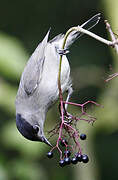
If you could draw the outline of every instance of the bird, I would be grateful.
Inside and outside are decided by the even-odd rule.
[[[64,34],[60,34],[55,37],[51,40],[48,41],[50,30],[50,28],[43,40],[39,43],[37,47],[27,62],[21,77],[17,93],[15,102],[16,110],[16,125],[19,132],[27,139],[33,141],[43,142],[48,145],[52,146],[51,144],[45,136],[44,131],[44,125],[46,117],[48,111],[54,104],[59,98],[58,79],[59,65],[60,55],[62,56],[61,75],[61,79],[60,81],[61,85],[62,93],[66,92],[68,93],[67,97],[67,101],[68,101],[73,91],[72,87],[72,83],[70,75],[70,66],[67,57],[68,50],[70,47],[83,33],[76,31],[71,32],[67,39],[64,50],[63,51],[62,46],[64,39]],[[100,18],[100,12],[81,25],[81,27],[88,30],[95,26],[99,22]]]

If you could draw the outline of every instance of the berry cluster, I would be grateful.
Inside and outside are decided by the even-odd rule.
[[[73,164],[77,164],[79,162],[87,163],[89,160],[88,156],[85,154],[81,155],[83,154],[77,153],[76,153],[74,157],[71,158],[68,156],[63,159],[59,161],[59,165],[62,167],[65,167],[63,166],[68,165],[72,163]]]
[[[80,140],[85,140],[86,138],[86,134],[80,134],[78,128],[77,123],[83,120],[84,121],[92,124],[95,122],[96,118],[86,113],[85,106],[90,103],[94,104],[98,106],[100,105],[98,104],[93,101],[88,101],[82,104],[78,104],[70,102],[63,101],[63,99],[64,98],[60,97],[60,102],[59,109],[61,121],[50,131],[49,132],[51,137],[55,135],[58,135],[57,142],[56,140],[56,145],[53,147],[52,148],[48,154],[47,153],[48,158],[52,158],[53,156],[53,152],[56,148],[57,149],[60,155],[60,159],[59,163],[61,167],[62,167],[69,164],[76,164],[79,162],[87,163],[89,160],[88,156],[82,153],[81,145],[80,144]],[[68,113],[66,108],[65,110],[65,104],[68,104],[73,105],[79,107],[81,107],[81,112],[79,116],[73,116],[75,115]],[[72,153],[72,157],[70,157],[71,155]]]
[[[64,155],[63,158],[61,156],[59,163],[60,166],[63,167],[67,165],[73,164],[77,164],[79,162],[88,163],[89,159],[87,155],[85,154],[80,153],[82,152],[75,153],[74,156],[70,157],[71,155],[71,151],[69,150],[69,146],[67,141],[66,139],[62,139],[60,142],[61,147],[65,147],[66,149],[63,154]],[[47,153],[47,157],[50,159],[53,158],[53,153],[54,147],[52,150]],[[81,140],[85,140],[86,138],[86,134],[80,134],[80,138]]]

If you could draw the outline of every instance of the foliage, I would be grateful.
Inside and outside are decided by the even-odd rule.
[[[87,143],[84,144],[82,148],[85,149],[85,153],[89,154],[90,162],[84,166],[80,164],[76,168],[72,166],[65,168],[59,168],[57,159],[47,161],[46,154],[49,150],[47,146],[41,143],[30,142],[22,137],[18,132],[15,125],[15,108],[14,103],[20,76],[26,62],[29,56],[42,38],[49,27],[53,27],[51,31],[53,37],[60,32],[64,32],[69,28],[79,23],[81,24],[98,11],[102,11],[111,24],[113,29],[117,32],[117,0],[112,1],[108,0],[98,1],[90,0],[89,2],[85,1],[49,1],[51,2],[35,0],[35,4],[33,0],[19,1],[10,1],[6,0],[1,2],[0,11],[0,83],[0,136],[0,180],[38,180],[42,179],[47,180],[61,179],[64,180],[68,179],[93,180],[111,179],[115,180],[118,179],[117,164],[118,155],[117,154],[118,144],[117,146],[118,127],[117,118],[118,114],[117,107],[118,106],[117,97],[118,87],[117,78],[105,85],[104,79],[109,72],[109,64],[113,68],[115,72],[118,72],[118,62],[114,52],[111,52],[110,48],[86,36],[84,36],[75,43],[71,49],[69,56],[74,89],[72,101],[82,103],[88,100],[96,101],[104,106],[104,108],[88,109],[91,112],[98,118],[93,128],[92,126],[86,126],[86,123],[81,122],[79,126],[80,132],[87,134]],[[48,114],[46,122],[46,130],[51,129],[54,125],[60,121],[59,116],[57,113],[57,105],[55,105]],[[97,34],[106,37],[107,35],[103,21],[92,30]],[[70,107],[75,115],[78,113],[78,109]]]

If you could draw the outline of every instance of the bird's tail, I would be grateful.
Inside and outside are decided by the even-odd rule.
[[[99,13],[95,15],[87,21],[80,26],[81,27],[87,30],[90,30],[92,28],[96,25],[97,25],[101,17],[100,18],[101,14]],[[65,47],[67,50],[81,35],[82,37],[83,33],[76,31],[72,31],[74,32],[71,32],[67,39]]]

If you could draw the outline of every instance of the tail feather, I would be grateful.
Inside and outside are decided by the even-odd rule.
[[[102,14],[99,13],[95,15],[87,21],[80,26],[81,27],[85,29],[89,30],[98,24],[99,21],[101,17],[99,16]],[[65,47],[66,48],[68,49],[77,39],[83,35],[83,33],[75,31],[74,31],[71,33],[70,34],[67,39],[67,41]]]

